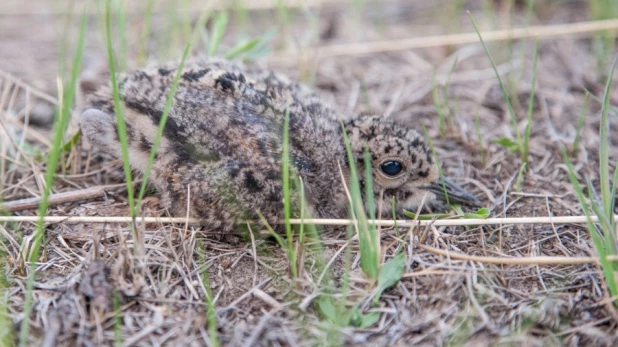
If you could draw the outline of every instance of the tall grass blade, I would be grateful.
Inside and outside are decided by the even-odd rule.
[[[0,346],[13,346],[13,324],[8,313],[8,309],[7,296],[3,294],[5,293],[4,287],[2,291],[3,296],[0,303]]]
[[[509,94],[501,78],[496,65],[490,52],[485,43],[474,19],[470,12],[468,12],[470,18],[475,31],[478,36],[482,46],[487,56],[494,71],[507,106],[508,113],[509,113],[515,135],[516,135],[517,143],[521,145],[522,143],[521,135],[518,129],[518,126],[515,111],[512,105]]]
[[[296,259],[296,253],[294,249],[292,228],[290,223],[291,213],[291,195],[290,186],[289,163],[289,122],[290,112],[289,108],[286,108],[284,119],[282,152],[282,174],[283,186],[284,208],[285,229],[287,241],[287,251],[289,259],[291,272],[294,279],[298,278]]]
[[[61,156],[64,135],[70,118],[77,88],[77,83],[81,68],[84,46],[86,31],[86,17],[83,13],[81,21],[79,35],[71,72],[71,78],[67,88],[62,88],[62,99],[56,111],[56,120],[53,131],[53,137],[51,150],[48,157],[45,178],[45,184],[41,201],[38,211],[40,218],[37,225],[28,260],[30,264],[29,269],[23,311],[23,318],[20,329],[19,346],[26,346],[28,343],[30,316],[32,311],[34,282],[36,267],[36,262],[39,257],[41,245],[44,239],[44,227],[43,218],[47,211],[49,197]]]
[[[608,119],[610,99],[611,83],[618,55],[613,62],[609,72],[604,94],[600,126],[600,138],[599,159],[600,163],[599,168],[600,172],[601,200],[604,206],[605,215],[612,216],[614,206],[610,204],[613,200],[611,196],[610,181],[609,158],[609,124]]]
[[[365,177],[365,195],[367,210],[371,219],[372,220],[376,220],[376,207],[374,199],[373,182],[373,177],[372,173],[373,169],[371,163],[371,156],[368,148],[365,147],[364,155]],[[374,229],[376,228],[375,224],[370,224],[370,228]]]
[[[118,133],[121,144],[121,148],[124,171],[127,184],[128,201],[130,210],[130,214],[132,218],[136,218],[136,213],[134,201],[134,196],[132,180],[131,169],[129,161],[127,132],[124,114],[124,104],[121,100],[118,88],[116,62],[113,49],[111,29],[112,25],[111,14],[112,10],[111,5],[111,0],[107,0],[106,5],[105,19],[106,41],[108,64],[110,71],[114,109],[117,121]],[[133,225],[132,230],[136,231]]]
[[[618,160],[615,164],[615,169],[613,177],[612,187],[611,198],[612,200],[610,204],[612,206],[616,206],[616,193],[618,178]],[[617,227],[616,229],[615,219],[614,219],[612,214],[610,214],[610,217],[614,224],[612,224],[616,233],[618,233],[618,229]],[[616,236],[617,240],[618,238],[618,234]]]
[[[117,65],[121,72],[126,70],[126,65],[128,57],[128,47],[126,31],[127,32],[125,5],[126,1],[122,0],[114,0],[114,7],[116,15],[116,23],[115,27],[117,31],[119,44],[118,54],[117,61]]]
[[[226,12],[220,12],[215,16],[214,20],[211,39],[210,40],[208,50],[208,55],[213,57],[217,53],[219,46],[221,40],[224,34],[227,27],[228,21],[228,17]]]
[[[357,226],[361,260],[361,267],[366,276],[373,280],[377,280],[379,272],[379,252],[380,254],[379,242],[375,230],[375,226],[370,226],[367,220],[363,203],[361,192],[355,161],[345,127],[342,122],[342,134],[344,141],[348,158],[348,162],[350,173],[350,178],[349,187],[351,198],[351,205],[350,212],[354,217],[354,222]]]
[[[618,169],[614,172],[613,183],[610,183],[609,156],[609,125],[608,118],[612,76],[618,57],[615,57],[609,73],[604,95],[601,116],[600,128],[599,161],[599,175],[601,191],[601,197],[597,195],[594,187],[589,179],[587,188],[590,193],[589,205],[584,196],[583,191],[576,177],[575,172],[565,149],[563,149],[563,156],[569,172],[569,177],[588,220],[587,225],[597,252],[600,258],[601,266],[610,294],[613,299],[614,304],[618,304],[618,285],[616,277],[617,266],[606,258],[607,255],[614,255],[618,254],[616,242],[616,224],[613,213],[615,200],[616,181],[618,177]],[[591,221],[591,210],[597,215],[601,230]]]
[[[563,150],[563,157],[567,167],[569,178],[574,189],[583,211],[587,218],[587,227],[591,236],[596,251],[600,259],[601,266],[609,291],[614,298],[618,293],[618,283],[616,282],[615,271],[615,264],[607,259],[608,250],[614,254],[615,244],[608,247],[596,226],[592,221],[591,216],[591,209],[584,195],[582,188],[578,181],[572,164],[568,157],[566,150]],[[593,200],[590,204],[594,204]]]
[[[578,120],[575,137],[573,141],[571,153],[574,154],[578,151],[579,143],[581,136],[581,132],[585,123],[586,115],[588,108],[588,104],[590,97],[590,93],[586,90],[583,103]]]
[[[147,6],[144,14],[143,25],[140,43],[140,47],[138,55],[138,61],[143,65],[146,61],[148,53],[148,46],[150,34],[152,27],[152,18],[154,10],[154,6],[155,0],[148,0]]]
[[[205,268],[200,275],[204,286],[207,312],[206,311],[207,316],[208,332],[211,344],[214,347],[220,346],[220,341],[218,336],[216,315],[216,311],[214,303],[214,297],[211,289],[208,270]],[[199,248],[198,252],[201,264],[206,264],[206,249],[202,242],[197,244]]]
[[[538,42],[538,36],[535,40],[535,43],[533,57],[533,72],[528,105],[527,116],[527,122],[524,135],[524,142],[523,146],[522,159],[525,166],[528,162],[529,156],[529,144],[531,133],[532,117],[534,106],[535,92],[537,73],[538,51],[539,47]]]
[[[173,79],[170,89],[167,96],[166,101],[151,149],[139,192],[137,206],[140,207],[147,187],[147,183],[150,173],[158,148],[160,140],[167,122],[167,119],[173,103],[176,91],[183,69],[185,61],[189,54],[193,45],[197,39],[199,34],[198,28],[206,21],[207,14],[203,13],[197,22],[196,26],[193,30],[191,39],[187,43]]]

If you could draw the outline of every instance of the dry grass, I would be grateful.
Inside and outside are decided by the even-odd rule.
[[[360,270],[357,241],[346,241],[345,230],[336,226],[326,227],[320,239],[324,254],[302,253],[302,270],[297,281],[292,281],[284,250],[254,229],[250,235],[225,235],[188,224],[159,223],[153,220],[138,225],[139,239],[133,239],[128,223],[93,223],[86,220],[47,223],[45,248],[37,264],[33,316],[22,317],[28,255],[35,224],[30,221],[0,222],[0,250],[3,254],[2,302],[15,329],[24,318],[31,320],[31,345],[113,344],[119,341],[126,345],[212,345],[206,315],[204,271],[208,271],[215,304],[218,333],[223,345],[310,345],[332,343],[386,345],[617,345],[616,312],[610,301],[583,221],[563,220],[559,217],[582,215],[561,156],[561,145],[572,145],[587,89],[598,98],[603,91],[602,72],[597,70],[588,39],[543,40],[540,47],[529,165],[520,192],[513,189],[520,166],[519,156],[491,142],[513,132],[494,74],[479,44],[449,46],[322,58],[317,64],[309,51],[300,60],[282,61],[267,56],[262,63],[312,83],[327,100],[347,112],[375,112],[416,127],[426,124],[446,173],[475,193],[491,211],[491,218],[521,217],[537,224],[505,220],[497,224],[459,226],[424,223],[420,226],[381,226],[382,255],[387,260],[400,249],[407,257],[404,278],[384,293],[375,308],[368,297],[372,289]],[[0,53],[0,196],[4,202],[41,197],[44,168],[39,155],[48,151],[50,134],[44,118],[53,107],[56,65],[55,40],[41,37],[42,28],[62,22],[62,18],[30,16],[0,22],[0,32],[12,33],[1,38]],[[321,46],[445,34],[437,8],[414,1],[388,1],[381,20],[368,11],[359,19],[347,4],[324,5],[320,16]],[[49,218],[129,216],[121,164],[102,157],[79,142],[65,153],[53,190],[56,195],[102,187],[104,195],[55,205],[48,211]],[[524,130],[532,61],[532,41],[512,43],[512,55],[503,42],[491,46],[502,77],[511,80],[520,131]],[[369,328],[335,327],[316,312],[315,302],[326,286],[339,286],[349,273],[347,303],[358,304],[363,312],[379,312],[380,320]],[[600,104],[590,99],[578,148],[572,148],[572,161],[580,178],[597,177]],[[532,21],[535,26],[589,20],[577,1],[559,9],[543,2]],[[450,80],[446,96],[450,118],[445,136],[440,136],[432,94],[434,70],[438,84]],[[84,66],[97,77],[103,52],[97,43],[96,24],[92,25]],[[144,216],[167,218],[153,192],[144,201]],[[469,6],[482,23],[504,22],[504,14],[498,11],[485,18],[478,6]],[[256,12],[252,19],[252,31],[268,27],[272,13]],[[472,31],[464,11],[456,20],[458,32]],[[295,19],[293,32],[302,33],[311,25],[300,15]],[[613,145],[618,143],[618,125],[613,113],[610,126]],[[330,283],[316,262],[319,256],[333,273]],[[10,216],[35,217],[35,210],[20,210]],[[618,146],[610,146],[610,164],[618,160]],[[524,22],[520,11],[513,18],[513,27]],[[479,118],[481,144],[476,133],[475,117]],[[610,102],[618,106],[618,92],[613,92]],[[226,42],[236,34],[233,23]],[[458,63],[448,79],[454,60]]]

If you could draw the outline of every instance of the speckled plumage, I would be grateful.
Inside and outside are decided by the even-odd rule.
[[[237,219],[255,218],[258,210],[270,221],[280,220],[283,215],[283,204],[281,170],[282,137],[285,111],[289,108],[290,124],[290,161],[294,173],[302,177],[309,206],[315,217],[346,218],[347,199],[339,166],[347,177],[348,168],[340,123],[343,119],[359,168],[365,167],[362,161],[364,147],[368,146],[371,153],[376,200],[383,190],[384,206],[389,206],[393,195],[397,198],[397,209],[415,210],[426,193],[428,206],[441,206],[439,189],[435,189],[438,171],[425,140],[415,131],[376,116],[343,117],[333,109],[325,105],[308,89],[272,72],[215,59],[193,59],[185,64],[172,106],[150,175],[150,181],[161,195],[163,204],[174,214],[181,216],[186,214],[188,198],[191,216],[203,218],[212,227],[230,229]],[[176,63],[136,71],[121,78],[119,84],[125,107],[130,159],[132,168],[142,173],[145,169],[148,157],[176,69]],[[88,98],[88,109],[82,114],[81,127],[88,140],[102,151],[119,157],[121,152],[110,87],[103,87]],[[396,177],[389,177],[380,170],[380,164],[395,159],[406,169]],[[474,198],[462,191],[462,201],[468,198],[473,202]]]

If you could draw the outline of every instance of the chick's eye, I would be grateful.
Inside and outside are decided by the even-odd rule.
[[[386,161],[380,165],[380,169],[385,175],[390,176],[396,176],[402,172],[403,170],[403,166],[401,162],[395,161]]]

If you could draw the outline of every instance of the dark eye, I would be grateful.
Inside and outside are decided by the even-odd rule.
[[[386,161],[380,165],[380,169],[385,175],[394,177],[401,173],[403,170],[403,166],[401,162],[395,161]]]

